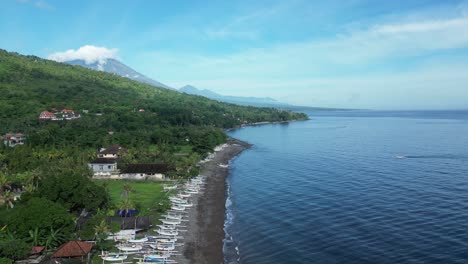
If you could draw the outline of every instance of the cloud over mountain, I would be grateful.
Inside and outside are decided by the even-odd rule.
[[[72,49],[62,52],[57,52],[49,55],[48,59],[54,60],[59,62],[63,62],[75,60],[83,60],[87,64],[91,64],[96,63],[101,64],[105,64],[107,59],[118,59],[117,52],[118,54],[118,49],[114,48],[109,49],[105,47],[99,47],[91,45],[85,45],[76,50]]]

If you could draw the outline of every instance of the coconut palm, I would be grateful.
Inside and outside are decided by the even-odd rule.
[[[127,215],[129,210],[132,209],[136,208],[135,207],[134,203],[129,199],[129,197],[124,198],[126,199],[121,200],[121,201],[118,206],[118,207],[121,211],[125,211],[125,216]]]
[[[121,195],[123,197],[128,197],[130,193],[134,191],[132,187],[129,183],[125,183],[123,186],[123,191]]]
[[[99,242],[107,237],[107,235],[110,231],[109,227],[104,219],[99,224],[94,227],[94,228],[96,239]]]

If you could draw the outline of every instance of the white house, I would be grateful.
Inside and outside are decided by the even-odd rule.
[[[25,143],[26,138],[24,134],[20,133],[8,133],[0,137],[2,139],[5,146],[14,147],[18,145],[24,145]]]
[[[107,176],[116,175],[120,172],[117,168],[117,163],[115,159],[99,158],[98,158],[93,161],[89,163],[88,164],[89,168],[93,171],[94,176]]]

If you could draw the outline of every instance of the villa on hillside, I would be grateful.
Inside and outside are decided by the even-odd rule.
[[[101,148],[97,154],[98,157],[101,158],[112,159],[116,159],[121,157],[125,154],[127,150],[124,148],[118,145],[112,145],[106,148]]]
[[[45,111],[41,112],[39,116],[39,120],[43,120],[47,121],[51,120],[52,121],[71,120],[81,118],[80,114],[76,114],[73,110],[69,109],[61,108],[62,109],[52,108],[51,111]]]
[[[2,140],[5,146],[12,147],[14,147],[18,145],[24,145],[25,143],[26,138],[24,134],[20,133],[8,133],[0,137],[0,140]]]

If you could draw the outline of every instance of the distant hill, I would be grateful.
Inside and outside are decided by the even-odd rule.
[[[199,89],[191,85],[187,85],[180,88],[179,87],[179,91],[184,93],[202,96],[219,101],[237,104],[242,105],[254,106],[263,107],[285,107],[289,105],[284,103],[283,103],[271,98],[267,97],[250,97],[232,96],[228,96],[222,95],[206,89]]]
[[[73,60],[64,62],[72,65],[76,65],[92,69],[106,72],[116,74],[120,76],[124,77],[140,82],[152,85],[158,87],[174,90],[174,89],[164,84],[147,77],[144,75],[136,71],[119,61],[114,59],[109,58],[102,63],[98,61],[90,64],[88,64],[83,60]]]

